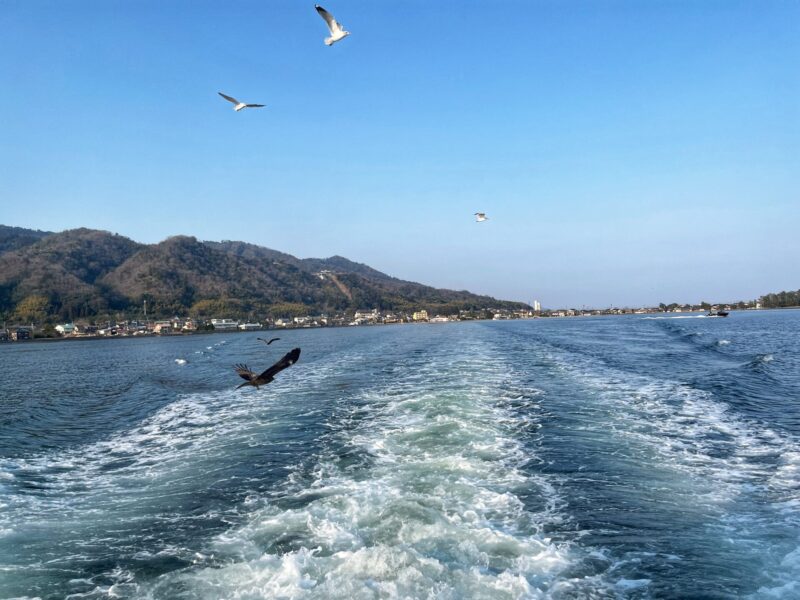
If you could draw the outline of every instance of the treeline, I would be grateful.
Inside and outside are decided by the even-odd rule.
[[[763,308],[778,308],[795,307],[800,306],[800,290],[795,291],[782,291],[777,293],[773,293],[765,295],[760,298],[760,302]]]

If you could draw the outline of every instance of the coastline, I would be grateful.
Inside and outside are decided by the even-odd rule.
[[[680,315],[692,313],[654,312],[656,313],[592,314],[561,316],[537,316],[528,318],[506,319],[469,319],[440,322],[425,321],[394,323],[376,323],[353,325],[304,326],[268,328],[257,330],[226,330],[222,331],[208,330],[189,332],[162,334],[132,335],[94,335],[51,337],[39,337],[31,339],[16,341],[8,340],[0,341],[0,346],[34,343],[44,343],[66,341],[70,342],[127,339],[173,338],[208,335],[253,333],[254,331],[271,332],[299,330],[320,330],[338,328],[361,327],[376,327],[406,325],[443,325],[456,323],[473,322],[500,321],[566,320],[576,318],[623,317],[661,315]],[[795,310],[800,310],[800,305],[791,307],[784,307],[738,310],[731,310],[732,313],[741,313]]]

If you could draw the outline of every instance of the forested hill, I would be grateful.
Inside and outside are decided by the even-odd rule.
[[[74,319],[123,313],[130,317],[138,316],[146,299],[151,316],[191,315],[199,318],[217,316],[244,317],[280,316],[374,308],[410,311],[424,308],[437,314],[489,307],[514,309],[527,306],[521,303],[506,302],[464,291],[445,290],[393,278],[366,265],[338,256],[325,259],[301,259],[272,249],[237,241],[205,242],[186,236],[176,236],[153,245],[141,244],[120,235],[89,229],[78,229],[55,233],[0,226],[0,317],[4,320],[34,321]]]

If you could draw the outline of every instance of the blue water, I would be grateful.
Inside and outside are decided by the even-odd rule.
[[[634,316],[281,331],[281,341],[267,348],[250,334],[2,345],[0,354],[0,597],[204,599],[229,598],[800,598],[800,311],[735,312],[727,319]],[[263,368],[294,346],[302,347],[301,360],[265,388],[237,390],[233,362]]]

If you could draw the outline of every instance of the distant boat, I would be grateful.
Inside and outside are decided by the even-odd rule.
[[[711,311],[705,316],[708,317],[726,317],[730,314],[728,313],[730,312],[717,310],[718,311]]]

